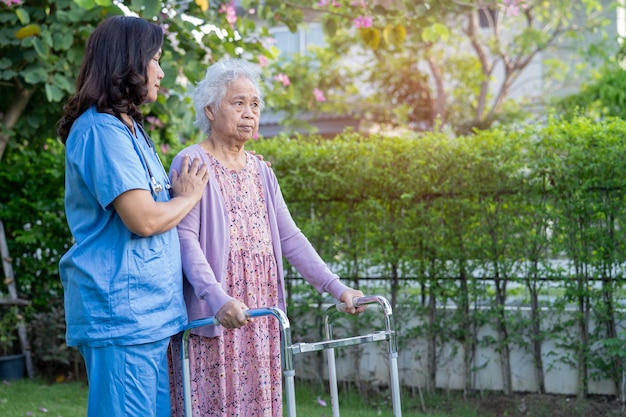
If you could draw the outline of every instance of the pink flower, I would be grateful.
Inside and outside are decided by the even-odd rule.
[[[271,49],[272,46],[276,44],[276,39],[271,37],[267,37],[265,38],[261,38],[261,42],[262,46],[266,49]]]
[[[20,5],[22,4],[22,0],[0,0],[3,3],[9,7],[11,7],[14,5]]]
[[[327,406],[327,404],[319,395],[317,398],[317,403],[322,406],[325,407]]]
[[[319,90],[318,88],[314,88],[313,93],[314,96],[316,101],[321,102],[327,101],[326,100],[323,91]]]
[[[161,147],[161,153],[166,155],[169,150],[169,145],[167,144],[162,144]]]
[[[158,128],[162,128],[163,126],[163,122],[162,124],[161,120],[154,116],[147,116],[145,120],[148,124],[148,127],[151,131]]]
[[[326,7],[324,6],[333,5],[331,6],[337,8],[341,7],[341,2],[340,4],[339,0],[319,0],[319,2],[317,4],[318,7]]]
[[[258,131],[257,131],[253,134],[252,139],[257,140],[259,139],[259,135]]]
[[[528,9],[529,5],[526,0],[504,0],[505,12],[506,17],[516,16],[520,14],[520,9]]]
[[[373,22],[373,18],[370,16],[359,16],[353,20],[355,29],[356,28],[368,28],[372,26]]]
[[[258,58],[259,64],[261,67],[265,67],[268,63],[268,58],[263,55],[259,55]]]
[[[284,87],[286,87],[290,85],[290,81],[288,76],[286,74],[280,73],[275,76],[274,79],[282,83]]]
[[[225,13],[227,22],[228,22],[232,29],[234,26],[237,20],[236,11],[234,6],[234,2],[231,0],[232,1],[228,4],[222,4],[218,10],[219,13]]]
[[[359,6],[364,8],[367,7],[367,3],[366,0],[355,0],[350,4],[353,6]]]

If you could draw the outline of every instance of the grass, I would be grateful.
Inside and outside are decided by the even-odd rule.
[[[49,383],[39,379],[23,379],[0,384],[0,417],[84,417],[86,413],[88,387],[82,382]],[[366,402],[356,391],[340,394],[339,405],[341,417],[393,417],[391,401],[387,396],[369,395]],[[296,416],[313,417],[332,417],[332,411],[329,394],[316,387],[296,381]],[[419,412],[419,404],[418,399],[406,396],[402,398],[402,417],[478,417],[475,411],[463,404],[458,404],[453,412],[446,414],[424,414]]]
[[[613,398],[590,398],[581,402],[564,396],[521,393],[513,397],[505,397],[497,393],[486,393],[466,399],[459,393],[446,393],[442,392],[426,395],[424,401],[428,413],[421,413],[419,395],[407,391],[402,393],[402,417],[489,417],[498,416],[521,417],[543,417],[564,416],[575,417],[624,416],[623,407]],[[6,383],[0,383],[0,417],[84,417],[86,413],[87,395],[87,386],[80,382],[49,383],[38,379],[23,379]],[[360,395],[356,389],[340,393],[339,406],[341,417],[393,417],[392,406],[387,392]],[[332,412],[329,394],[316,384],[304,381],[296,381],[296,413],[298,417],[332,417]]]
[[[43,416],[58,417],[85,417],[86,411],[87,395],[88,391],[86,385],[78,382],[49,384],[41,380],[20,379],[15,381],[0,383],[0,416],[7,417]]]

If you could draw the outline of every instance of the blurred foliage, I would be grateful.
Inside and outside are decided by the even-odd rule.
[[[169,146],[198,137],[186,89],[202,77],[207,65],[225,56],[238,56],[264,65],[268,110],[278,115],[287,132],[301,128],[314,129],[305,120],[320,114],[347,114],[362,120],[362,126],[404,127],[414,130],[432,130],[439,126],[460,134],[524,118],[523,104],[509,98],[512,88],[525,69],[541,55],[545,69],[556,68],[555,76],[546,73],[546,82],[566,73],[565,68],[577,68],[563,52],[577,45],[572,53],[579,61],[593,63],[586,51],[595,50],[595,57],[611,53],[611,47],[598,46],[603,37],[596,34],[597,41],[577,42],[590,33],[602,34],[613,3],[605,10],[597,0],[545,2],[541,1],[507,2],[465,2],[444,1],[428,4],[406,0],[340,1],[294,0],[290,2],[247,0],[237,10],[236,20],[228,12],[231,2],[137,0],[120,3],[109,0],[39,0],[24,2],[0,2],[0,158],[8,142],[41,141],[53,138],[64,100],[72,93],[86,38],[106,15],[125,13],[125,9],[163,25],[166,35],[162,65],[166,75],[158,101],[146,109],[156,143]],[[280,53],[273,44],[269,28],[280,25],[297,32],[311,22],[319,22],[324,29],[326,45],[292,55]],[[287,87],[276,82],[277,74],[285,74],[292,81]],[[500,83],[490,82],[496,76],[502,79]],[[520,7],[512,14],[511,3]]]
[[[566,97],[556,102],[554,106],[557,109],[566,117],[574,117],[581,114],[596,118],[617,117],[626,120],[626,71],[619,66],[615,65],[611,66],[607,65],[590,81],[581,86],[580,92]]]
[[[526,119],[531,116],[531,106],[546,102],[548,91],[556,91],[566,82],[577,84],[594,68],[616,52],[618,43],[609,26],[615,24],[615,8],[619,2],[601,2],[597,0],[568,1],[564,0],[546,2],[542,0],[416,2],[411,0],[335,1],[293,0],[288,4],[309,12],[305,16],[322,23],[328,51],[337,55],[337,65],[345,71],[341,80],[334,85],[338,92],[348,86],[356,90],[357,94],[345,90],[343,95],[336,95],[334,102],[352,105],[352,112],[361,116],[363,126],[390,129],[400,127],[415,130],[433,130],[439,128],[461,135],[470,134],[475,130]],[[530,84],[529,93],[516,97],[515,90]],[[370,18],[367,28],[363,26],[363,18]]]

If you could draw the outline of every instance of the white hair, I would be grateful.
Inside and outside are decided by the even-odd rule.
[[[242,59],[227,58],[217,62],[210,66],[207,70],[204,79],[198,83],[191,94],[194,105],[196,116],[196,126],[203,132],[209,136],[211,132],[211,122],[206,115],[204,109],[209,105],[215,113],[218,111],[221,102],[225,96],[230,83],[234,81],[240,77],[244,77],[251,81],[256,91],[260,101],[260,109],[264,109],[264,101],[260,86],[260,69],[252,63]]]

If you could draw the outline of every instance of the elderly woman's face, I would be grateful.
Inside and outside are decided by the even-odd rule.
[[[206,114],[212,123],[212,136],[222,139],[234,139],[240,141],[247,141],[257,132],[260,115],[260,99],[252,82],[244,77],[240,77],[231,83],[220,105],[219,109],[216,113],[209,109],[206,110]]]

